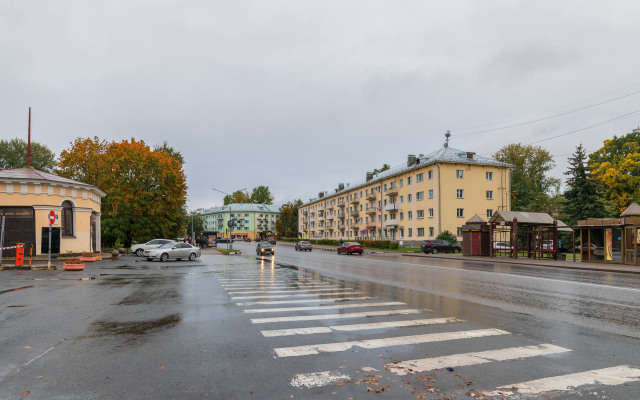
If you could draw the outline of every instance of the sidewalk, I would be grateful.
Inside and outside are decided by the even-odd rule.
[[[506,264],[515,264],[542,267],[550,267],[594,271],[604,271],[620,273],[631,273],[640,274],[640,266],[635,266],[619,264],[601,263],[583,262],[570,260],[564,261],[541,259],[520,258],[516,259],[503,256],[494,258],[478,256],[464,256],[461,254],[430,254],[426,255],[421,252],[409,253],[403,253],[392,251],[386,251],[382,249],[365,249],[365,254],[393,254],[408,257],[434,258],[487,263],[493,264],[497,263]],[[313,245],[313,249],[319,249],[329,251],[336,251],[336,247],[319,245]],[[277,243],[293,246],[295,243],[283,242]]]

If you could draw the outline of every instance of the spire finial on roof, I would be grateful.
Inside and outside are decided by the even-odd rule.
[[[31,118],[31,107],[29,107],[29,111],[28,128],[28,134],[27,153],[27,161],[26,166],[29,167],[30,167],[30,138]]]
[[[451,135],[450,131],[448,129],[447,132],[445,134],[446,140],[444,146],[446,148],[448,148],[449,143],[449,139]]]

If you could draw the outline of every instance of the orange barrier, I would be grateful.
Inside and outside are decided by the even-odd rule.
[[[16,255],[15,262],[15,266],[19,267],[23,266],[24,260],[24,243],[17,243]]]

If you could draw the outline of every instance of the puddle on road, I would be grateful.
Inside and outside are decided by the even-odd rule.
[[[179,292],[175,289],[170,289],[166,290],[160,290],[154,291],[144,290],[138,291],[126,297],[116,305],[126,305],[149,304],[156,304],[170,302],[178,302],[183,299]]]
[[[91,329],[95,336],[128,335],[132,335],[136,336],[148,334],[158,331],[171,328],[177,325],[182,320],[182,316],[176,313],[158,319],[154,319],[137,321],[96,321],[92,324]]]

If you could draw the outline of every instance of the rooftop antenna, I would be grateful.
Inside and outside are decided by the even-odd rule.
[[[29,111],[28,128],[28,136],[27,155],[27,167],[30,167],[30,139],[31,119],[31,107],[29,107]]]
[[[445,135],[446,139],[444,146],[446,148],[448,148],[449,143],[449,139],[451,135],[450,131],[448,129]]]

